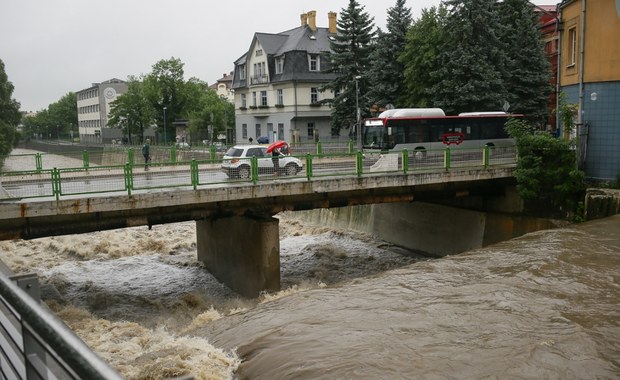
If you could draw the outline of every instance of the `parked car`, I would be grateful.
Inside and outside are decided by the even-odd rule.
[[[251,161],[252,157],[257,157],[258,169],[259,174],[273,174],[274,168],[271,154],[266,152],[268,147],[262,145],[237,145],[230,148],[225,154],[222,161],[221,170],[231,178],[249,179],[251,175]],[[279,166],[279,174],[292,176],[297,174],[303,169],[303,165],[302,161],[294,157],[284,155],[280,157]]]

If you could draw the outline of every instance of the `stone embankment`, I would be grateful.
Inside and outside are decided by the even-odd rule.
[[[620,190],[616,189],[609,189],[593,188],[587,190],[585,200],[585,220],[591,220],[601,218],[617,214],[620,214]]]

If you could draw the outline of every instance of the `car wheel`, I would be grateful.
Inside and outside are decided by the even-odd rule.
[[[293,176],[297,174],[298,171],[297,166],[296,164],[290,163],[286,165],[285,170],[285,175],[289,176]]]
[[[241,179],[249,179],[250,177],[250,167],[245,165],[238,168],[238,177]]]

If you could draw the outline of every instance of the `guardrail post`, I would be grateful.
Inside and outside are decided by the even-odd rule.
[[[252,156],[251,161],[251,179],[253,184],[256,185],[256,184],[258,180],[258,160],[256,156]]]
[[[447,147],[444,152],[444,166],[445,170],[449,170],[451,165],[451,152],[449,147]]]
[[[131,196],[131,193],[133,189],[133,168],[132,166],[129,162],[124,165],[124,172],[125,188],[127,191],[129,196]]]
[[[408,150],[403,148],[402,153],[403,172],[406,176],[408,174],[409,168],[409,159]]]
[[[177,160],[176,159],[176,146],[174,145],[173,144],[170,148],[169,153],[170,159],[170,163],[175,164],[176,164]]]
[[[316,154],[320,156],[323,153],[322,144],[319,140],[316,145]]]
[[[216,163],[217,159],[217,151],[215,146],[211,145],[209,149],[210,153],[210,159],[211,163]]]
[[[356,154],[356,167],[357,175],[360,176],[363,174],[363,155],[361,151],[358,151]]]
[[[190,168],[191,174],[191,179],[192,185],[194,190],[196,190],[199,183],[199,177],[198,164],[196,160],[192,159]]]
[[[82,157],[83,159],[83,167],[86,169],[90,168],[89,167],[89,153],[86,149],[85,151],[84,149]]]
[[[306,157],[306,175],[308,180],[311,180],[312,176],[313,176],[312,171],[312,162],[313,158],[311,154],[307,154]]]
[[[128,163],[133,166],[135,164],[134,159],[134,152],[133,148],[129,148],[127,152],[128,155],[127,160]]]
[[[487,145],[485,145],[483,152],[483,165],[486,169],[489,165],[489,159],[490,147]]]
[[[36,153],[35,156],[35,164],[37,173],[39,173],[42,169],[42,157],[41,153]]]
[[[56,200],[59,200],[59,197],[61,193],[61,185],[60,172],[57,168],[53,168],[52,173],[52,190],[53,194],[56,198]]]

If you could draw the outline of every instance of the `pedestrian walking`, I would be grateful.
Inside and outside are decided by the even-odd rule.
[[[150,139],[147,138],[142,148],[142,153],[144,157],[145,163],[145,171],[148,171],[149,169],[148,164],[150,161]]]

